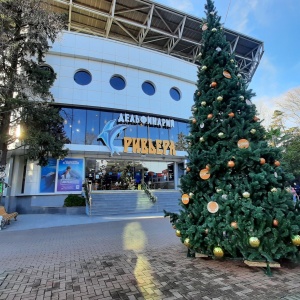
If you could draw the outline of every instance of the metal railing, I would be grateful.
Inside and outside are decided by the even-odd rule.
[[[148,189],[148,185],[146,183],[142,183],[142,185],[141,186],[144,191],[148,197],[151,202],[155,203],[157,201],[157,197],[153,195],[149,188]]]

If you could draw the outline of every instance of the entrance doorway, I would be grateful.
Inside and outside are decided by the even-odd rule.
[[[145,183],[151,189],[174,189],[174,162],[156,161],[121,160],[115,159],[101,159],[87,158],[85,165],[85,177],[92,182],[92,190],[137,190],[142,189],[141,185]]]

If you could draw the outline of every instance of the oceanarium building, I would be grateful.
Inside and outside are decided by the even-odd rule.
[[[201,47],[202,19],[148,0],[50,0],[51,5],[55,11],[67,14],[69,19],[68,27],[55,42],[45,58],[45,66],[57,74],[57,78],[52,89],[56,105],[60,107],[61,113],[65,120],[65,130],[70,140],[68,157],[62,160],[51,160],[48,166],[42,168],[32,161],[25,161],[21,152],[12,153],[7,172],[11,190],[3,192],[9,207],[24,212],[35,212],[34,207],[61,207],[67,195],[74,193],[81,194],[82,184],[88,178],[93,194],[108,191],[112,193],[127,190],[140,190],[144,182],[152,191],[161,190],[179,190],[180,175],[184,174],[186,157],[184,137],[189,133],[189,121],[197,77],[197,66],[196,59]],[[225,33],[240,69],[241,74],[250,82],[263,54],[263,43],[255,39],[225,28]]]

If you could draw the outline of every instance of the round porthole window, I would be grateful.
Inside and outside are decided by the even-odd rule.
[[[149,81],[145,81],[142,85],[142,89],[144,92],[146,94],[150,96],[154,95],[155,93],[155,89],[154,85],[150,82]]]
[[[87,85],[92,82],[92,77],[90,73],[86,70],[80,70],[76,72],[74,76],[74,80],[77,84],[82,85]]]
[[[119,75],[114,75],[110,80],[110,84],[114,89],[119,90],[123,90],[125,88],[126,84],[125,80]]]
[[[40,65],[39,67],[41,70],[46,71],[50,73],[54,74],[54,71],[52,67],[48,65]]]
[[[173,100],[178,101],[181,99],[181,94],[179,90],[180,89],[178,89],[174,87],[173,86],[170,90],[170,95]]]

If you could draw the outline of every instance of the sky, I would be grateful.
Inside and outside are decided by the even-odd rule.
[[[300,23],[300,0],[215,0],[214,2],[217,11],[225,28],[231,29],[259,40],[264,43],[264,53],[260,63],[249,86],[257,95],[252,100],[256,106],[262,117],[266,120],[265,125],[267,126],[274,110],[277,109],[276,103],[289,90],[300,87],[300,35],[299,31]],[[187,13],[200,18],[204,17],[204,6],[207,0],[154,0],[159,3]]]

